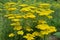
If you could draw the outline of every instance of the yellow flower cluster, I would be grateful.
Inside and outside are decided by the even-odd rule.
[[[25,38],[28,40],[36,40],[33,38],[40,35],[39,32],[33,32],[32,34],[28,33],[22,37]]]
[[[16,26],[15,25],[14,30],[21,30],[23,28],[20,26]]]
[[[12,11],[18,9],[16,8],[8,8],[9,12],[11,10]]]
[[[54,26],[50,26],[45,22],[47,21],[42,21],[38,23],[41,23],[37,25],[36,28],[42,30],[40,32],[40,36],[47,35],[49,34],[57,31],[55,27]],[[40,21],[40,20],[39,19],[39,21]]]
[[[25,27],[26,30],[30,32],[31,31],[32,31],[34,30],[30,27],[29,26]]]
[[[45,16],[49,18],[49,19],[54,17],[50,16],[51,13],[55,11],[51,10],[50,9],[50,4],[46,3],[42,3],[38,5],[36,6],[38,7],[26,4],[17,4],[17,7],[20,6],[18,7],[22,7],[20,9],[16,8],[15,5],[16,7],[16,3],[14,2],[9,2],[4,5],[6,7],[4,8],[10,11],[19,10],[21,11],[19,12],[25,12],[23,13],[29,12],[31,12],[23,16],[25,18],[29,18],[27,17],[33,18],[35,18],[35,14],[34,16],[33,13],[38,13],[38,15],[43,16]],[[46,7],[46,8],[45,9],[45,7]],[[46,9],[47,8],[49,9]],[[27,16],[27,15],[28,15],[29,16]]]
[[[49,28],[50,27],[46,24],[40,24],[35,27],[42,30],[45,30]]]
[[[49,18],[49,19],[54,17],[50,16],[50,13],[51,15],[54,11],[50,9],[50,7],[51,5],[47,3],[42,3],[38,6],[39,8],[40,9],[36,10],[36,14],[37,13],[41,16],[45,16]]]
[[[34,9],[37,7],[32,6],[28,6],[23,8],[19,11],[26,12],[34,12]]]
[[[23,16],[25,18],[35,18],[36,16],[31,13],[29,13]]]
[[[25,38],[28,40],[34,40],[34,36],[32,34],[29,33],[25,36],[22,37]]]
[[[22,19],[22,16],[18,14],[7,14],[3,16],[5,17],[9,17],[7,18],[12,20],[12,18],[15,22],[16,21],[18,20],[18,22],[21,17]]]
[[[16,35],[14,33],[10,33],[9,36],[10,37],[14,37]]]
[[[45,15],[46,15],[46,16],[51,14],[51,13],[55,11],[49,10],[46,11],[46,10],[43,11],[41,11],[39,15],[42,15],[40,16]]]
[[[9,2],[4,5],[6,7],[4,8],[10,11],[13,11],[17,9],[17,8],[13,6],[17,3],[13,2]]]
[[[22,26],[20,24],[20,18],[21,18],[23,17],[18,14],[8,14],[4,16],[6,17],[12,21],[12,22],[14,22],[9,25],[13,26],[13,30],[17,30],[17,34],[19,35],[23,35],[24,33],[22,30]],[[14,37],[16,35],[12,34],[9,34],[9,37]]]
[[[51,5],[47,3],[40,3],[39,7],[42,8],[49,8]]]
[[[50,4],[46,4],[47,3],[40,4],[36,6],[28,5],[27,4],[19,4],[17,3],[17,4],[13,2],[10,2],[5,4],[5,9],[8,10],[8,12],[11,12],[11,14],[8,14],[3,17],[6,17],[9,19],[13,22],[10,25],[13,26],[13,30],[18,32],[16,32],[18,35],[22,35],[23,36],[23,38],[26,38],[27,40],[34,40],[35,37],[38,36],[42,37],[42,36],[50,34],[49,34],[57,31],[56,28],[54,26],[49,26],[46,21],[42,19],[40,20],[37,18],[38,17],[40,18],[40,16],[45,16],[45,17],[48,17],[49,19],[52,18],[52,16],[50,16],[51,13],[55,11],[51,10],[49,7],[50,7]],[[37,26],[34,26],[34,28],[39,29],[39,32],[37,30],[35,32],[34,29],[31,27],[30,24],[28,25],[27,24],[25,25],[25,23],[24,24],[26,27],[23,27],[20,22],[23,21],[21,19],[26,19],[26,20],[23,20],[25,21],[28,20],[29,18],[33,20],[32,22],[35,21],[36,18],[36,22],[38,20],[37,24],[38,24]],[[19,10],[20,13],[15,14],[15,13],[12,13],[12,10],[14,12],[14,10]],[[9,37],[14,37],[16,34],[12,33],[9,34]],[[24,34],[24,30],[29,32],[29,33],[27,33],[26,35]],[[15,7],[17,5],[17,7],[22,7],[20,9],[18,9]],[[32,33],[30,33],[32,31]],[[48,8],[47,8],[48,7]],[[27,19],[26,18],[27,18]]]
[[[18,31],[17,34],[19,35],[23,35],[25,33],[22,31]]]

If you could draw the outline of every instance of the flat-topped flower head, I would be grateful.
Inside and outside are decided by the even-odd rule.
[[[43,8],[50,8],[51,5],[48,3],[40,3],[40,6],[38,7]]]
[[[23,35],[25,33],[22,31],[23,30],[17,32],[18,35]]]
[[[49,28],[49,25],[45,24],[39,24],[41,25],[37,25],[36,28],[41,30],[45,30]]]
[[[32,28],[28,26],[29,27],[25,27],[25,30],[29,32],[34,30]]]
[[[17,10],[17,8],[13,7],[12,8],[8,8],[7,10],[12,11]]]
[[[22,26],[16,26],[12,29],[15,30],[21,30],[22,28]]]
[[[31,34],[29,33],[24,36],[22,37],[25,38],[28,40],[34,40],[34,36]]]
[[[9,36],[10,37],[14,37],[16,35],[14,33],[10,33]]]
[[[54,26],[50,26],[49,32],[50,30],[51,34],[52,32],[56,32],[57,30]]]

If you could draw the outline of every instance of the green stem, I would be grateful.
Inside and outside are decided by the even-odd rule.
[[[44,36],[43,40],[48,40],[48,36]]]

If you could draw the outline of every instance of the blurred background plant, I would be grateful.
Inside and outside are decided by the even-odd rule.
[[[60,1],[58,0],[2,0],[4,1],[0,0],[0,16],[1,14],[0,19],[1,17],[0,22],[0,28],[1,26],[0,31],[1,32],[0,35],[1,36],[0,39],[3,40],[27,40],[25,39],[30,40],[50,40],[48,38],[53,35],[55,37],[60,38]]]

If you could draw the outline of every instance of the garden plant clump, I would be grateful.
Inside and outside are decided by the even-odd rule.
[[[8,1],[3,4],[0,5],[4,7],[2,8],[0,8],[0,11],[5,13],[2,13],[3,18],[2,16],[3,20],[2,18],[3,21],[0,23],[3,23],[4,27],[3,25],[4,28],[2,30],[2,39],[0,40],[50,40],[48,38],[52,35],[58,36],[56,35],[60,33],[56,31],[59,31],[56,23],[56,26],[53,21],[54,19],[54,14],[56,14],[56,10],[58,9],[53,9],[53,8],[58,6],[59,4],[56,5],[56,6],[52,3],[45,2],[47,3],[40,1],[42,2],[37,2],[37,0],[31,1],[33,0],[21,0],[15,1],[17,0],[14,1],[10,0]],[[30,2],[30,3],[29,4],[29,2]]]

